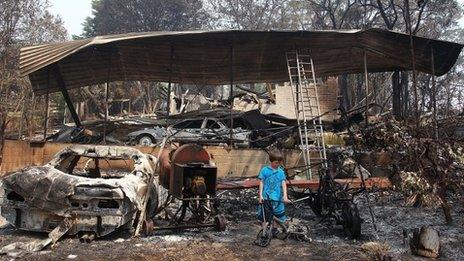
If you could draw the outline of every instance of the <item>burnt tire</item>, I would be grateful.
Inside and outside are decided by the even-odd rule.
[[[342,206],[342,223],[344,230],[346,236],[350,239],[356,239],[360,237],[361,235],[361,226],[362,220],[359,214],[359,212],[356,204],[351,202],[349,203],[344,203]]]
[[[226,220],[224,216],[222,215],[218,215],[214,218],[215,228],[216,230],[221,232],[226,230]]]
[[[158,212],[159,206],[159,202],[157,190],[155,185],[152,185],[150,189],[149,196],[146,209],[146,218],[149,219],[153,219],[156,215]]]
[[[321,198],[319,194],[313,194],[309,200],[309,204],[311,209],[317,217],[321,217],[322,215],[322,202]]]
[[[256,244],[261,247],[266,247],[269,245],[272,238],[272,233],[270,226],[265,229],[261,229],[258,234],[255,243]]]

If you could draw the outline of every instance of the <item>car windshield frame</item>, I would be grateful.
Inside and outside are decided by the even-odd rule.
[[[70,151],[61,155],[60,154],[60,159],[53,164],[53,167],[58,170],[69,175],[81,177],[97,178],[91,175],[78,175],[82,174],[90,160],[94,160],[94,165],[93,169],[98,169],[99,174],[104,173],[108,175],[97,177],[104,178],[120,178],[126,175],[134,173],[135,169],[136,160],[135,155],[101,156],[94,153],[78,153],[74,151]],[[124,161],[126,169],[119,169],[110,163],[112,161]],[[116,168],[122,175],[112,175],[110,174]],[[87,159],[81,169],[79,167],[79,162],[83,160],[83,159]],[[109,165],[106,167],[102,167],[101,163]]]
[[[173,125],[172,126],[173,128],[178,129],[200,129],[203,127],[204,119],[187,119]],[[194,127],[197,126],[193,124],[199,123],[199,127]]]

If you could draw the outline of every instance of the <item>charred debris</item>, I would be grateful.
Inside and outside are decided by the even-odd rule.
[[[336,31],[324,32],[280,31],[156,32],[93,38],[80,42],[62,43],[59,47],[46,45],[22,50],[22,73],[29,76],[35,93],[61,92],[73,120],[74,125],[58,125],[54,134],[48,135],[48,115],[45,121],[44,140],[48,142],[79,143],[60,152],[46,165],[28,167],[7,175],[2,182],[2,215],[17,228],[50,233],[48,239],[30,244],[12,244],[0,249],[2,253],[38,251],[66,234],[76,235],[85,243],[120,229],[133,230],[133,236],[149,235],[158,230],[179,231],[185,229],[213,228],[224,232],[227,223],[220,210],[218,167],[204,146],[219,145],[229,149],[255,148],[267,151],[289,149],[299,151],[299,165],[286,167],[287,181],[295,201],[310,208],[320,223],[341,225],[347,239],[361,239],[363,223],[370,223],[377,238],[378,226],[372,193],[380,190],[367,181],[371,178],[385,177],[404,197],[407,206],[441,206],[445,223],[452,224],[452,197],[462,196],[462,174],[464,169],[462,127],[457,119],[440,119],[434,114],[405,120],[384,112],[385,105],[369,103],[369,72],[383,72],[395,70],[417,70],[434,75],[442,75],[452,67],[462,48],[461,44],[414,37],[415,46],[410,46],[413,37],[379,29],[360,31]],[[125,101],[121,101],[119,117],[109,117],[108,87],[110,82],[148,80],[168,83],[164,94],[149,106],[149,115],[134,115],[123,113]],[[106,82],[105,109],[104,120],[86,122],[81,121],[67,90]],[[320,88],[342,73],[364,73],[365,103],[349,111],[338,105],[338,92],[331,93],[329,88]],[[438,232],[425,227],[412,233],[402,231],[410,244],[412,253],[433,257],[439,256]],[[173,84],[192,84],[200,80],[212,85],[228,87],[228,95],[216,100],[200,93],[190,94],[190,88],[172,95]],[[249,82],[287,82],[282,100],[290,102],[275,110],[269,110],[278,100],[276,88],[266,84],[264,92],[256,91]],[[102,66],[87,56],[97,54],[109,61],[94,75],[88,70],[73,70],[80,67]],[[142,153],[131,145],[157,147],[157,156]],[[161,44],[159,48],[152,48],[140,61],[140,45]],[[314,49],[298,48],[293,44],[294,38],[314,44]],[[269,241],[274,233],[268,225],[257,234]],[[266,47],[286,52],[271,54],[262,49],[262,36],[267,36]],[[321,103],[321,90],[325,90],[326,105]],[[227,47],[217,44],[236,39]],[[367,216],[361,217],[360,200]],[[282,232],[287,233],[290,229],[282,225]],[[188,59],[179,59],[188,52]],[[434,51],[444,54],[435,57]],[[94,52],[85,52],[92,46]],[[55,53],[56,49],[68,51]],[[225,56],[228,66],[223,66]],[[349,42],[353,48],[345,48]],[[337,60],[331,57],[346,57]],[[287,116],[290,108],[292,117]]]

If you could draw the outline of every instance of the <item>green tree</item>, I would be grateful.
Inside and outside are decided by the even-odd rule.
[[[258,30],[298,29],[304,27],[305,22],[298,18],[306,18],[300,12],[305,10],[298,1],[290,0],[205,0],[207,4],[208,10],[214,18],[211,22],[211,27],[221,29],[235,29]]]
[[[171,31],[201,29],[209,22],[209,16],[203,7],[203,2],[200,0],[172,0],[168,1],[160,0],[135,0],[131,1],[121,0],[92,0],[92,17],[87,17],[84,23],[83,36],[88,37],[99,35],[135,32],[160,31],[161,30]]]
[[[29,81],[19,75],[19,51],[21,47],[38,44],[42,44],[57,41],[64,41],[67,37],[67,33],[63,26],[62,20],[48,12],[47,9],[49,4],[47,0],[9,0],[7,1],[0,1],[0,110],[0,147],[4,137],[4,133],[7,128],[16,130],[28,129],[30,133],[34,126],[34,109],[37,105],[37,98],[34,98]]]

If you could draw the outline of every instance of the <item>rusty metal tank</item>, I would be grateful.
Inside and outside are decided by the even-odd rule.
[[[179,197],[185,182],[183,175],[194,172],[201,173],[208,179],[208,187],[212,187],[214,179],[214,187],[215,185],[217,171],[215,166],[210,163],[211,158],[209,154],[202,146],[195,144],[185,144],[174,150],[165,150],[160,157],[161,168],[159,181],[162,186],[170,191],[170,193]],[[185,170],[187,167],[189,170]],[[209,192],[211,192],[210,188]]]

